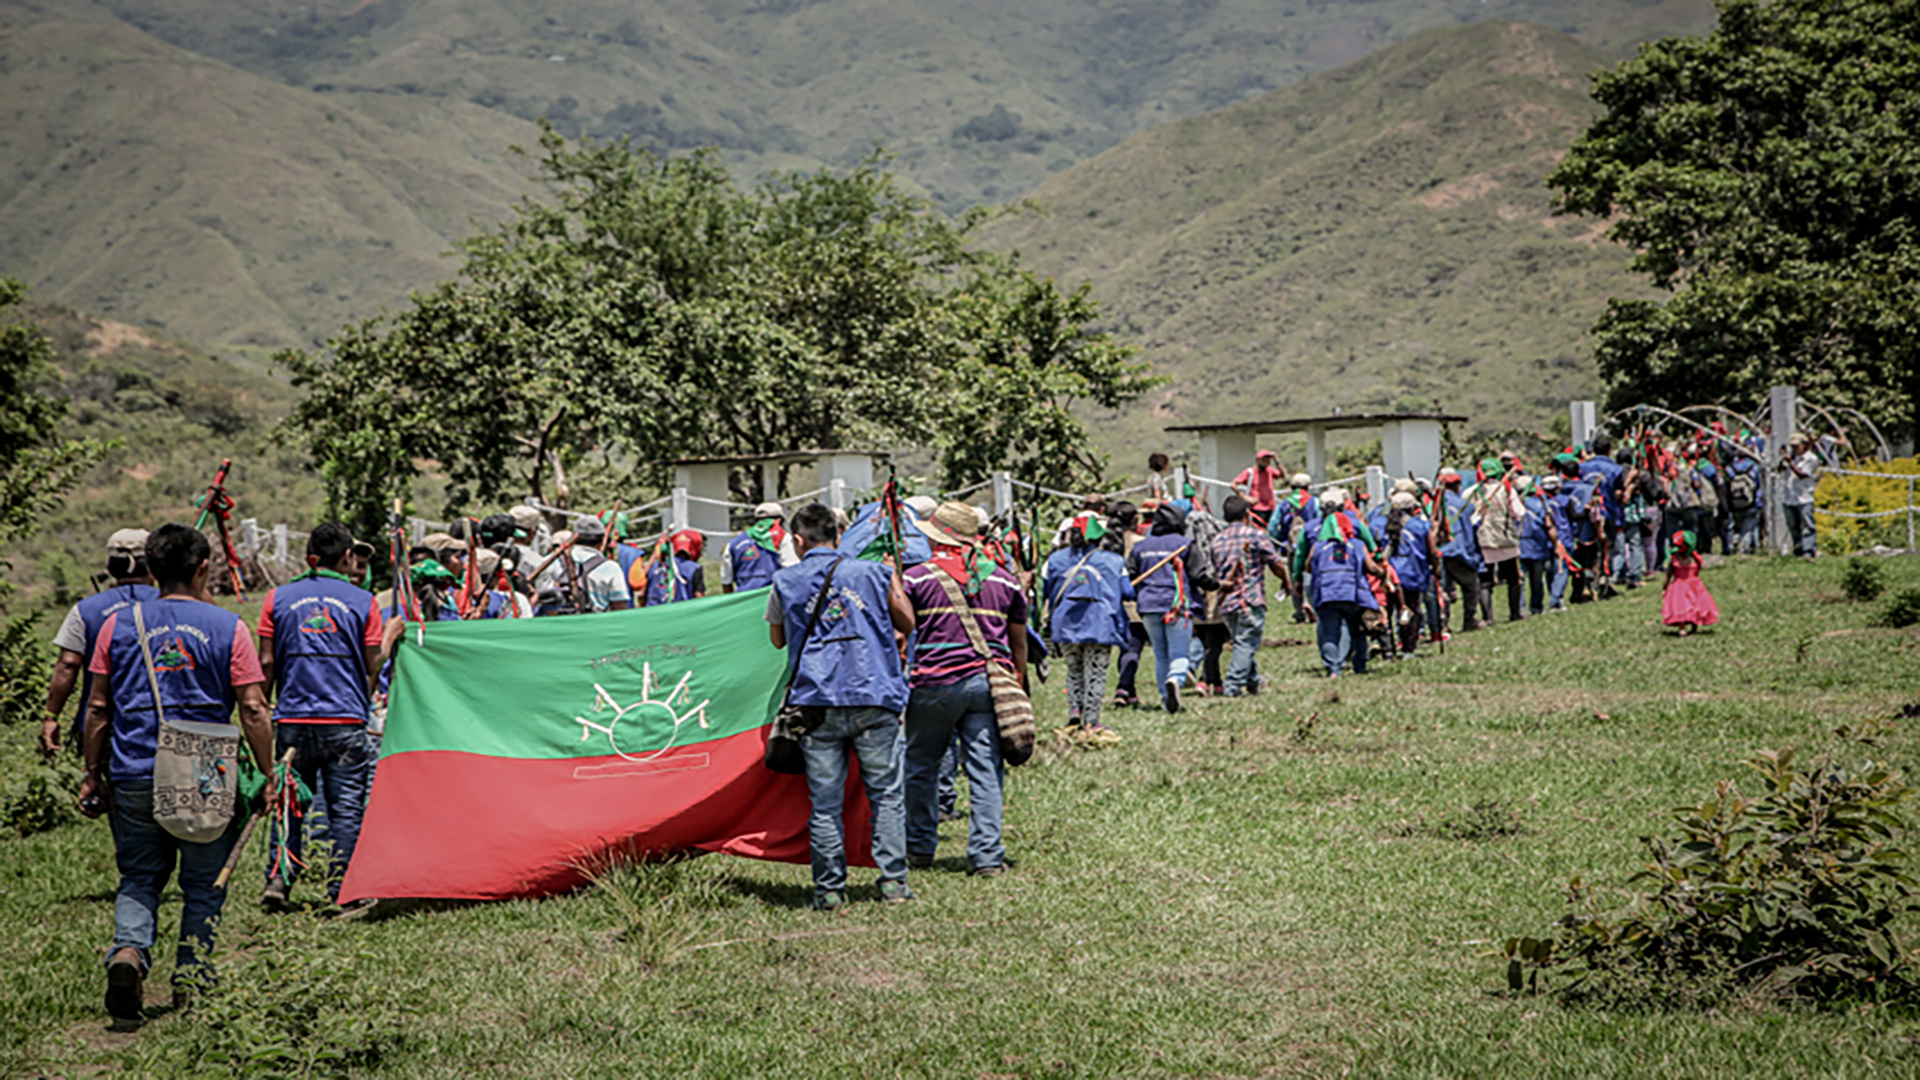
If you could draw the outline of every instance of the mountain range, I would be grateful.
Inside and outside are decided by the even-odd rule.
[[[1586,81],[1603,57],[1569,37],[1529,24],[1491,23],[1424,34],[1259,99],[1154,128],[1054,178],[1032,193],[1035,211],[998,223],[988,237],[1066,281],[1092,280],[1120,337],[1140,343],[1157,371],[1173,377],[1152,407],[1100,419],[1109,446],[1139,446],[1167,424],[1267,419],[1332,411],[1440,410],[1469,415],[1478,430],[1533,424],[1600,388],[1582,338],[1609,295],[1639,295],[1644,287],[1625,273],[1626,253],[1603,239],[1601,223],[1553,216],[1543,179],[1597,112]]]
[[[843,165],[877,144],[896,154],[896,167],[946,208],[1015,199],[1146,129],[1266,95],[1420,33],[1493,19],[1525,19],[1581,37],[1597,58],[1616,57],[1638,40],[1711,26],[1708,0],[1034,0],[1019,5],[969,0],[932,5],[886,0],[28,0],[0,1],[0,271],[24,278],[40,297],[177,335],[255,364],[276,347],[311,344],[448,273],[448,250],[461,236],[499,220],[530,186],[509,145],[529,143],[543,116],[566,133],[629,137],[661,153],[717,143],[743,177],[771,168]]]

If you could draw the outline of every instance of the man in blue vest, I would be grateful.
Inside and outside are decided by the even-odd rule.
[[[799,561],[784,525],[784,510],[778,502],[765,502],[755,507],[753,524],[729,543],[722,556],[721,581],[723,592],[750,591],[770,584],[776,570]]]
[[[134,602],[158,599],[145,559],[146,529],[119,529],[107,541],[106,569],[115,585],[80,601],[70,609],[53,641],[59,651],[49,689],[39,741],[41,752],[51,759],[61,746],[61,717],[77,681],[81,690],[73,726],[72,746],[77,752],[81,743],[93,678],[86,670],[102,624],[109,615],[128,608]]]
[[[880,872],[879,893],[884,902],[910,901],[905,826],[902,715],[909,696],[897,639],[914,629],[914,614],[900,580],[888,565],[846,557],[834,549],[839,530],[831,508],[813,502],[794,514],[792,536],[801,562],[774,574],[767,614],[773,646],[788,650],[792,679],[789,703],[808,709],[816,721],[801,738],[812,805],[810,824],[815,909],[831,911],[844,905],[847,878],[842,814],[849,754],[856,755],[871,814],[872,856]]]
[[[1602,543],[1607,561],[1605,576],[1615,584],[1627,584],[1631,575],[1623,527],[1625,519],[1623,501],[1626,469],[1612,458],[1613,446],[1610,438],[1603,434],[1594,436],[1589,447],[1592,454],[1581,462],[1580,476],[1598,495],[1604,517]]]
[[[373,551],[368,544],[355,541],[345,525],[330,521],[314,527],[307,544],[308,572],[265,594],[257,632],[265,649],[261,665],[275,696],[279,753],[297,747],[294,770],[324,801],[332,854],[326,889],[330,899],[337,899],[340,883],[357,842],[374,756],[365,728],[371,702],[373,675],[381,670],[383,618],[373,594],[355,585]],[[270,866],[261,904],[269,910],[284,910],[304,845],[300,829],[284,838],[295,865],[284,874]]]
[[[114,937],[106,958],[108,1012],[116,1021],[137,1022],[142,1018],[142,983],[151,965],[160,897],[177,865],[183,906],[174,977],[176,1005],[183,1004],[188,988],[209,977],[205,967],[226,892],[214,884],[237,837],[239,820],[211,842],[181,840],[164,829],[154,815],[154,764],[162,713],[169,722],[226,724],[236,708],[244,740],[263,772],[271,770],[273,737],[262,672],[251,636],[238,615],[197,599],[206,591],[211,547],[201,531],[169,523],[154,531],[146,543],[146,562],[157,584],[157,599],[139,601],[104,618],[89,665],[93,679],[84,739],[85,777],[79,795],[80,808],[89,818],[110,814],[119,879],[114,906]],[[138,627],[145,624],[145,648]]]

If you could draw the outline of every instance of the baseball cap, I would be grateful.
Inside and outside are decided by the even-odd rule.
[[[106,549],[108,558],[121,557],[133,559],[141,559],[145,557],[146,544],[149,536],[148,530],[133,528],[116,530],[107,540]]]

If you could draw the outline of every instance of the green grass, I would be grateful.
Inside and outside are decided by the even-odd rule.
[[[328,1027],[381,1050],[351,1069],[389,1075],[1167,1075],[1596,1076],[1847,1076],[1920,1071],[1920,1025],[1909,1011],[1754,1002],[1712,1013],[1611,1011],[1506,995],[1494,939],[1547,929],[1574,874],[1615,891],[1639,865],[1638,836],[1666,832],[1665,811],[1700,796],[1758,748],[1818,745],[1833,726],[1920,700],[1920,635],[1866,628],[1873,607],[1833,602],[1843,560],[1813,564],[1747,560],[1706,572],[1726,619],[1715,632],[1682,641],[1659,631],[1657,589],[1456,640],[1438,655],[1327,683],[1303,646],[1266,649],[1270,692],[1249,702],[1202,701],[1177,718],[1142,711],[1110,717],[1127,741],[1101,752],[1043,751],[1011,776],[1007,847],[1019,866],[996,881],[954,872],[962,832],[949,825],[942,870],[914,875],[919,902],[897,909],[862,901],[835,917],[806,912],[807,869],[709,857],[676,867],[620,870],[602,887],[555,899],[417,912],[375,924],[329,924],[293,915],[271,923],[251,908],[260,862],[251,857],[222,942],[230,1007],[306,992],[332,1017],[391,1017],[394,1038]],[[119,1066],[176,1074],[223,1045],[224,1035],[193,1014],[156,1016],[138,1035],[105,1034],[98,965],[114,879],[105,829],[78,825],[0,846],[0,931],[12,944],[0,977],[0,1073],[66,1075]],[[275,984],[260,967],[274,945],[313,961]],[[1886,743],[1892,762],[1910,767],[1920,746],[1908,718]],[[1517,832],[1469,828],[1480,802],[1510,810]],[[1894,589],[1920,583],[1920,559],[1887,562]],[[1043,729],[1064,711],[1055,688],[1042,696]]]

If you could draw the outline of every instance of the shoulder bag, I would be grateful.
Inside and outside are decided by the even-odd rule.
[[[234,724],[171,721],[166,718],[141,604],[134,604],[134,621],[158,720],[158,731],[154,764],[153,816],[157,824],[174,837],[191,843],[207,843],[219,838],[230,826],[235,810],[238,772],[239,730]]]
[[[787,775],[806,775],[804,754],[799,739],[819,724],[820,707],[794,705],[791,701],[793,686],[800,660],[826,606],[833,578],[841,559],[837,557],[829,568],[821,586],[813,601],[807,623],[789,666],[789,678],[782,705],[774,717],[763,756],[763,763],[768,770]]]
[[[968,635],[974,649],[986,662],[990,694],[996,720],[1002,757],[1008,766],[1018,766],[1029,760],[1035,747],[1036,731],[1031,701],[1013,671],[999,663],[991,652],[974,609],[955,580],[942,569],[936,568],[935,572]]]

